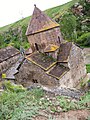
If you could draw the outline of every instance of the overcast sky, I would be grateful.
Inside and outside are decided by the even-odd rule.
[[[14,22],[22,18],[22,17],[26,17],[31,15],[33,11],[34,7],[34,4],[38,5],[36,6],[38,7],[42,10],[43,10],[56,6],[66,3],[72,0],[0,0],[0,27],[1,27]]]

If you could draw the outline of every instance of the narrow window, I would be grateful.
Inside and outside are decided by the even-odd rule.
[[[38,52],[39,50],[38,45],[39,44],[35,43],[35,47]]]
[[[39,82],[35,79],[33,79],[32,81],[33,83],[37,83]]]
[[[58,35],[58,39],[59,45],[61,43],[60,38]]]

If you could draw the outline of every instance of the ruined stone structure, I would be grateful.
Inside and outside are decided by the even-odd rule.
[[[16,78],[18,82],[22,83],[25,86],[30,86],[32,82],[33,83],[39,83],[42,85],[50,87],[59,87],[63,86],[70,87],[76,87],[80,82],[86,75],[86,71],[82,49],[77,46],[71,42],[67,42],[62,39],[61,33],[58,24],[52,20],[40,10],[35,6],[34,12],[31,20],[28,26],[26,34],[31,45],[32,53],[26,57],[26,59],[21,66],[19,70],[19,73],[15,75]]]
[[[81,49],[72,43],[66,42],[67,43],[62,43],[60,46],[60,52],[58,57],[58,61],[54,60],[55,59],[49,58],[46,54],[46,56],[40,53],[38,53],[36,52],[28,56],[24,63],[22,65],[20,69],[19,68],[19,73],[15,75],[17,80],[17,84],[18,82],[28,87],[29,86],[33,83],[39,83],[44,86],[49,87],[68,87],[76,87],[80,82],[86,75],[86,70],[84,62],[83,54]]]
[[[1,74],[5,71],[13,64],[16,62],[19,56],[19,50],[18,50],[15,48],[11,46],[1,49],[0,50],[0,74]]]

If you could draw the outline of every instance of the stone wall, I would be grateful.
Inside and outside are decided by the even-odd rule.
[[[71,49],[69,59],[68,57],[69,63],[68,61],[68,66],[70,69],[65,75],[60,78],[60,80],[58,80],[55,78],[51,76],[46,73],[48,71],[45,71],[41,68],[38,66],[27,60],[26,59],[19,70],[19,73],[16,75],[15,75],[17,83],[24,85],[25,87],[29,87],[30,85],[34,83],[38,83],[49,88],[54,88],[54,87],[58,88],[59,87],[64,87],[62,86],[66,87],[70,88],[70,87],[72,88],[77,86],[80,82],[80,80],[84,78],[86,74],[86,68],[84,63],[84,59],[82,50],[80,48],[73,44]],[[63,64],[66,66],[67,66],[67,63]]]
[[[7,60],[0,63],[0,74],[1,74],[6,70],[13,64],[18,60],[19,56],[19,55],[20,54],[16,55],[8,59]]]
[[[53,57],[51,58],[55,58],[53,59],[57,60],[57,57],[59,49],[57,49],[56,51],[45,53],[48,55]]]
[[[46,71],[45,71],[36,65],[29,61],[25,60],[20,69],[19,68],[19,73],[15,75],[16,81],[16,83],[21,84],[26,87],[28,87],[32,85],[34,83],[38,83],[49,88],[53,88],[66,87],[73,87],[73,81],[71,77],[71,72],[69,71],[59,80],[58,80],[55,78],[47,74]]]
[[[26,60],[24,61],[26,62],[24,62],[19,70],[19,73],[15,75],[16,81],[16,82],[21,84],[25,86],[25,87],[29,87],[30,85],[34,83],[38,83],[45,86],[52,87],[59,86],[59,80],[56,79],[50,76],[46,73],[45,72],[45,71],[31,62],[30,62]]]
[[[79,84],[80,80],[84,78],[86,74],[86,67],[84,62],[84,58],[82,49],[81,49],[75,45],[73,43],[71,50],[69,58],[68,66],[69,66],[71,74],[71,77],[73,81],[72,80],[73,84],[73,87],[77,86]]]
[[[31,47],[33,50],[34,52],[35,48],[35,43],[36,43],[42,47],[40,48],[44,48],[49,44],[54,44],[59,45],[61,41],[62,43],[63,39],[60,32],[60,28],[58,27],[56,28],[54,28],[46,31],[31,35],[28,36],[28,40],[31,45]]]
[[[59,81],[59,87],[65,87],[72,88],[73,86],[73,81],[71,77],[71,71],[68,71]]]

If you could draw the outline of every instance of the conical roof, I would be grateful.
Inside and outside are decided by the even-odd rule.
[[[47,30],[52,28],[60,26],[59,25],[59,24],[55,22],[55,21],[50,18],[43,12],[35,6],[33,14],[29,25],[28,26],[26,33],[26,35],[34,34],[40,32]]]

